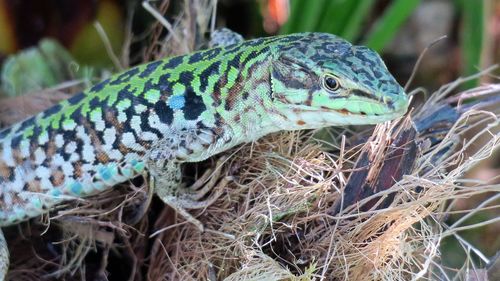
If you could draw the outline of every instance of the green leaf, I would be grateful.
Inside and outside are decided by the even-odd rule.
[[[340,35],[345,28],[349,21],[351,13],[355,10],[358,5],[359,1],[334,0],[335,1],[330,1],[329,5],[324,7],[324,15],[320,24],[317,31],[326,32],[333,34]]]
[[[301,0],[294,0],[291,4],[290,17],[285,25],[281,28],[280,33],[282,34],[286,34],[298,32],[312,31],[315,30],[320,21],[322,17],[321,15],[324,8],[327,3],[327,0],[317,0],[313,1]]]
[[[381,18],[380,17],[374,26],[363,44],[379,52],[390,42],[399,29],[399,28],[411,14],[421,1],[419,0],[394,0],[386,10]]]
[[[373,0],[365,0],[363,1],[351,1],[354,3],[359,3],[350,15],[349,18],[349,22],[346,24],[344,29],[340,35],[344,38],[350,41],[354,41],[358,39],[361,33],[363,21],[368,17],[369,13],[372,9],[374,2]]]
[[[46,39],[40,41],[38,46],[29,48],[22,51],[17,54],[9,56],[5,61],[1,69],[0,77],[2,92],[9,96],[18,96],[27,92],[35,91],[50,87],[71,78],[68,66],[74,60],[64,47],[54,40]]]
[[[469,75],[477,73],[480,69],[484,24],[484,5],[483,1],[474,1],[467,0],[463,1],[460,1],[460,5],[463,15],[463,21],[461,33],[461,41],[460,45],[462,49],[463,65],[463,75]],[[464,88],[470,88],[477,85],[478,80],[472,80],[463,85]]]

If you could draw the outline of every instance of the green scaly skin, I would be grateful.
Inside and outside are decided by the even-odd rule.
[[[388,71],[379,55],[365,47],[353,45],[333,35],[317,33],[303,33],[290,35],[256,39],[144,64],[112,77],[73,97],[29,119],[0,132],[0,226],[11,225],[47,212],[60,202],[95,194],[134,177],[146,170],[151,174],[155,184],[155,192],[162,200],[202,228],[185,210],[207,205],[197,201],[197,197],[179,187],[181,179],[180,163],[200,161],[242,143],[250,142],[267,134],[283,130],[311,129],[335,125],[374,124],[397,118],[407,112],[408,100],[403,90]],[[1,240],[2,250],[4,271],[8,264],[6,245]]]

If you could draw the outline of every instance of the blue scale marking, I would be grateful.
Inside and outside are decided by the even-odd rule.
[[[112,177],[110,169],[107,167],[101,167],[99,170],[99,174],[101,177],[103,181],[109,181],[111,178]]]
[[[70,191],[75,194],[78,195],[80,195],[82,191],[83,187],[81,183],[77,182],[74,182],[70,184]]]
[[[178,109],[182,109],[185,105],[185,97],[183,96],[171,96],[168,100],[168,104],[170,108],[175,110]]]
[[[52,190],[50,195],[55,196],[53,197],[58,197],[60,196],[62,192],[60,190],[56,189]]]
[[[141,173],[143,171],[145,167],[144,163],[136,160],[132,160],[131,163],[132,167],[137,173]]]

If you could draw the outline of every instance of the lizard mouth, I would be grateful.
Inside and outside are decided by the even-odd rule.
[[[387,114],[379,114],[375,113],[369,114],[363,111],[358,112],[354,112],[350,111],[349,110],[344,108],[340,109],[334,109],[325,107],[321,107],[320,113],[321,112],[333,112],[341,114],[339,115],[350,116],[367,116],[365,117],[374,116],[383,116]],[[308,109],[299,109],[293,111],[298,112],[304,112],[311,113],[318,112],[318,110]]]
[[[343,115],[353,115],[368,116],[368,114],[362,111],[355,113],[350,111],[346,109],[342,109],[338,110],[332,110],[335,111]],[[374,116],[378,116],[378,114],[374,114]]]
[[[357,116],[369,118],[371,117],[380,118],[384,118],[393,119],[402,116],[406,113],[406,109],[404,109],[397,111],[392,111],[385,113],[381,114],[377,113],[373,113],[369,114],[363,111],[357,112],[353,112],[346,109],[335,110],[329,109],[328,108],[327,112],[336,112],[344,116]]]
[[[336,109],[324,106],[322,106],[315,109],[311,108],[297,108],[293,109],[294,113],[300,115],[301,119],[297,124],[302,126],[307,123],[336,124],[349,124],[353,125],[358,124],[375,124],[395,119],[404,115],[406,111],[406,108],[401,107],[396,110],[390,110],[387,108],[382,112],[368,112],[360,110],[358,111],[351,111],[346,108],[340,108]],[[323,121],[319,121],[320,118]]]
[[[292,112],[294,117],[290,120],[294,120],[300,129],[310,129],[319,128],[327,126],[352,125],[364,125],[377,124],[398,118],[404,115],[407,109],[403,108],[395,112],[393,110],[382,113],[364,112],[365,111],[357,112],[350,111],[345,108],[336,109],[325,107],[319,107],[315,109],[301,107],[303,108],[294,108]],[[286,119],[289,116],[282,116]]]
[[[322,111],[329,112],[336,112],[342,115],[347,116],[355,115],[356,116],[381,116],[384,114],[376,114],[378,113],[369,114],[363,111],[355,112],[349,111],[349,110],[344,108],[340,109],[333,109],[325,107],[321,107]]]
[[[368,113],[368,112],[362,110],[358,111],[351,111],[345,108],[338,109],[334,109],[322,106],[320,111],[329,112],[335,112],[341,114],[339,115],[348,116],[373,117],[395,116],[393,117],[405,115],[404,114],[407,109],[406,107],[402,108],[399,108],[396,110],[388,108],[387,112],[382,113],[372,112]]]

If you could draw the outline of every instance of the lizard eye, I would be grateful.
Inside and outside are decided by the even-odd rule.
[[[323,78],[323,87],[328,90],[331,91],[335,91],[339,89],[340,87],[340,83],[336,77],[330,74],[326,74]]]

